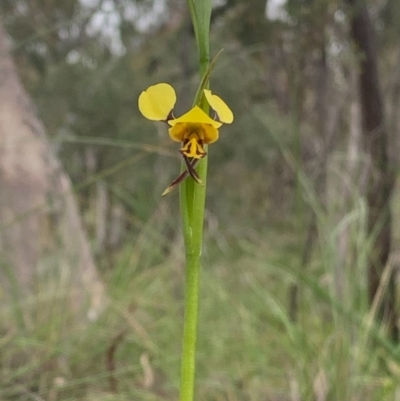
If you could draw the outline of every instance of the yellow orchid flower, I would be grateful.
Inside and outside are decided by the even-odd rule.
[[[176,96],[175,91],[168,83],[161,83],[150,87],[145,91],[140,94],[138,102],[139,109],[143,116],[150,120],[157,121],[163,121],[170,125],[169,132],[170,138],[174,141],[183,143],[180,152],[184,158],[189,173],[197,182],[201,182],[194,168],[197,161],[207,155],[203,145],[211,144],[219,139],[219,129],[223,123],[229,124],[233,122],[233,113],[222,99],[207,89],[204,89],[203,94],[212,109],[216,114],[214,119],[207,115],[200,107],[196,106],[178,118],[174,117],[173,111],[176,101]],[[186,176],[185,175],[179,180],[182,175],[177,178],[178,182],[174,181],[175,185],[182,181]]]

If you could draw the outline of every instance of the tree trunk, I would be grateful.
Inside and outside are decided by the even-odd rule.
[[[394,183],[394,176],[389,165],[387,143],[387,134],[384,124],[384,111],[378,77],[377,60],[377,54],[374,44],[374,34],[365,3],[357,0],[348,0],[352,7],[351,32],[355,45],[360,53],[359,74],[359,86],[362,116],[362,139],[364,150],[370,159],[371,169],[367,186],[367,201],[369,212],[368,225],[369,235],[374,239],[368,263],[368,273],[369,295],[371,304],[375,300],[384,270],[387,264],[391,247],[391,221],[390,198]],[[381,305],[378,311],[378,317],[388,323],[392,338],[397,341],[398,335],[398,330],[396,322],[395,303],[395,279],[392,271],[381,300]]]
[[[92,316],[97,313],[102,303],[103,286],[98,277],[87,238],[83,230],[76,202],[71,191],[71,185],[45,135],[45,129],[36,116],[31,102],[19,79],[11,56],[6,33],[0,21],[0,225],[0,276],[4,291],[18,303],[29,295],[33,295],[40,291],[49,291],[49,287],[42,288],[45,279],[54,286],[54,294],[64,294],[73,317],[82,317],[81,312],[88,313]]]

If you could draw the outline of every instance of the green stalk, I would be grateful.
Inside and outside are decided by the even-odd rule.
[[[198,319],[201,257],[203,233],[203,229],[206,189],[207,167],[208,156],[198,164],[197,171],[204,185],[199,185],[189,178],[180,185],[180,202],[186,258],[185,308],[181,370],[180,401],[193,401],[195,384],[196,350]],[[204,77],[209,68],[209,32],[211,12],[211,0],[187,0],[195,32],[199,55],[200,65],[200,76]],[[208,113],[208,108],[205,103],[201,103],[202,109]]]

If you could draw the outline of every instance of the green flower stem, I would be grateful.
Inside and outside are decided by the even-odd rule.
[[[207,165],[208,156],[200,161],[197,171],[204,185],[197,184],[190,178],[184,181],[180,187],[180,203],[186,254],[185,312],[184,321],[180,392],[180,401],[193,401],[195,384],[196,349],[199,303],[200,274],[204,215],[206,191]],[[195,32],[200,62],[200,76],[204,77],[209,69],[209,31],[211,11],[211,0],[203,0],[199,1],[187,0]],[[208,107],[203,101],[200,105],[204,111],[208,113]],[[195,99],[196,104],[199,99]]]
[[[186,272],[185,295],[185,310],[181,372],[180,401],[192,401],[194,393],[196,350],[198,319],[200,278],[200,263],[202,246],[204,211],[206,190],[207,162],[207,157],[198,165],[197,171],[204,184],[204,187],[194,183],[192,179],[186,180],[181,186],[181,205],[186,253]]]
[[[199,290],[200,262],[199,258],[194,255],[192,257],[187,259],[186,288],[184,333],[181,372],[180,401],[192,401],[194,394],[195,371],[196,355],[197,328],[198,322],[198,306]]]

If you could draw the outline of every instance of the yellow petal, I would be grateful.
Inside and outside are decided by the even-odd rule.
[[[213,95],[211,91],[207,89],[204,89],[204,94],[207,100],[207,101],[213,110],[217,113],[218,117],[221,122],[229,124],[233,122],[234,117],[232,112],[228,106],[226,104],[219,96],[215,95]]]
[[[176,119],[167,122],[172,126],[173,126],[179,123],[207,124],[214,126],[212,127],[218,128],[222,125],[221,123],[212,119],[201,109],[197,106],[196,106],[180,117]]]
[[[200,159],[206,156],[206,153],[202,145],[197,139],[193,138],[192,138],[185,143],[180,150],[181,153],[187,157],[191,158]]]
[[[219,136],[219,133],[216,127],[210,124],[200,123],[188,123],[180,122],[182,123],[177,123],[169,129],[169,133],[170,137],[173,141],[180,142],[184,142],[189,136],[192,132],[196,132],[200,138],[206,144],[210,144],[218,140]]]
[[[176,102],[176,95],[174,90],[169,84],[161,83],[153,86],[150,86],[147,90],[142,92],[139,97],[138,104],[139,109],[143,116],[150,120],[159,121],[165,121],[172,110]]]
[[[187,128],[186,123],[177,123],[179,124],[175,124],[173,127],[169,128],[169,134],[172,140],[178,142],[183,142],[185,138],[185,135],[187,131]]]
[[[204,137],[204,139],[203,140],[205,144],[210,144],[217,141],[219,137],[219,133],[217,129],[213,126],[208,124],[203,124],[202,126]]]

